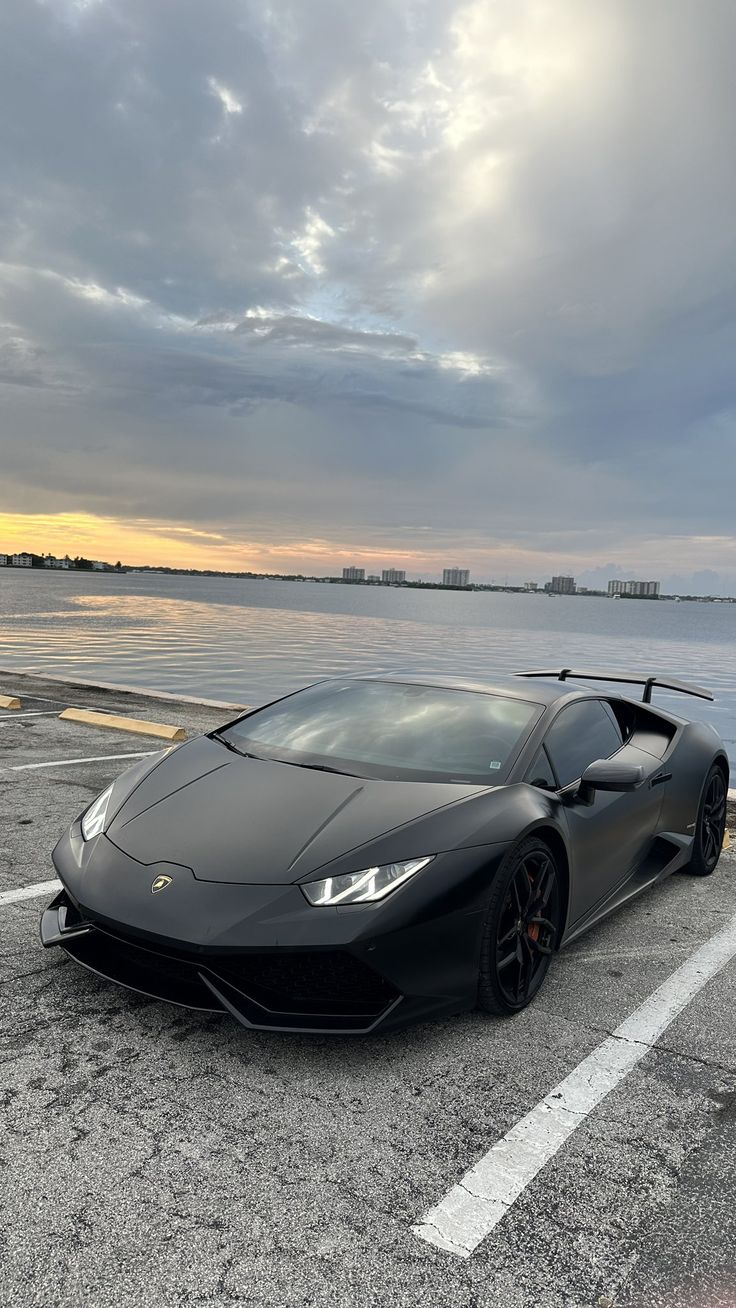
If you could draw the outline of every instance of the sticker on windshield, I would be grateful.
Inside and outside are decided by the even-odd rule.
[[[494,760],[489,763],[489,770],[499,770],[502,765],[500,761]]]

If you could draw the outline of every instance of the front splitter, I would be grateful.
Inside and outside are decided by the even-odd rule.
[[[271,1009],[218,973],[216,966],[205,966],[188,958],[166,953],[113,933],[93,922],[82,920],[63,890],[42,914],[40,926],[41,943],[47,948],[59,946],[76,962],[102,978],[144,996],[194,1010],[228,1014],[249,1029],[273,1032],[348,1035],[369,1034],[379,1028],[402,1005],[403,997],[399,994],[378,1013],[329,1013]]]

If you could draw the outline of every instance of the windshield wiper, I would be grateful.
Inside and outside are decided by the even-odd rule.
[[[272,761],[264,757],[238,749],[232,742],[228,740],[222,735],[217,730],[209,734],[214,739],[239,756],[245,758],[254,759],[260,761]]]
[[[290,760],[282,759],[274,759],[273,761],[287,764],[287,765],[311,770],[315,770],[345,776],[359,776],[359,774],[354,774],[328,765],[313,763],[301,763]]]
[[[280,763],[285,765],[347,776],[354,776],[358,775],[324,764],[298,762],[273,756],[265,756],[259,755],[239,749],[218,731],[210,732],[210,737],[221,743],[228,749],[244,758]]]

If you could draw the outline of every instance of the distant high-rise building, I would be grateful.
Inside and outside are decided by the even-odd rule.
[[[526,581],[524,584],[524,590],[534,592],[538,590],[538,583],[535,581]]]
[[[406,571],[390,568],[382,570],[382,578],[383,583],[392,584],[398,584],[406,582]]]
[[[342,575],[344,581],[356,582],[365,580],[365,569],[353,566],[343,568]]]
[[[550,585],[550,592],[558,594],[576,594],[576,586],[574,577],[568,576],[553,576]]]
[[[660,581],[618,580],[611,580],[608,584],[608,596],[625,595],[640,597],[659,597],[660,591]]]
[[[32,567],[32,554],[25,552],[12,555],[12,565],[15,567]]]
[[[469,586],[470,570],[454,567],[443,569],[443,585],[447,586],[462,587]]]

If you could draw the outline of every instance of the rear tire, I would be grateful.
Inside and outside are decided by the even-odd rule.
[[[717,866],[723,843],[726,825],[726,807],[727,789],[722,770],[718,765],[714,764],[707,775],[702,794],[697,818],[690,863],[685,870],[692,875],[703,877],[711,875]]]
[[[520,1011],[528,1005],[541,987],[559,937],[561,906],[560,882],[557,865],[549,846],[541,839],[531,836],[510,853],[494,880],[483,929],[478,992],[478,1007],[489,1014],[510,1015]]]

